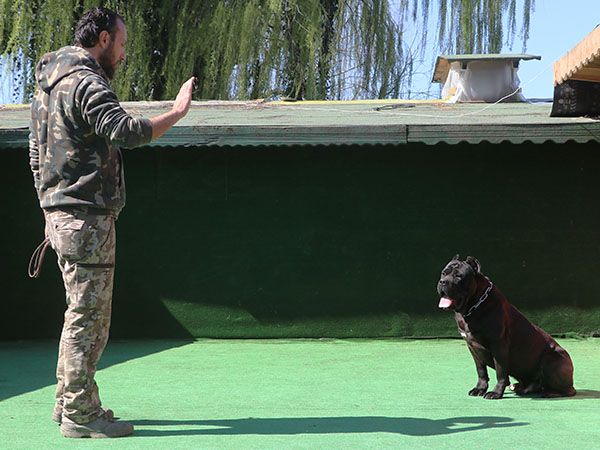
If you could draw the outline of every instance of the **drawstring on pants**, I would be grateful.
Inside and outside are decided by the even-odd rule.
[[[30,260],[28,270],[28,274],[30,278],[38,278],[41,272],[41,268],[45,253],[47,248],[50,243],[50,238],[46,238],[34,251]]]

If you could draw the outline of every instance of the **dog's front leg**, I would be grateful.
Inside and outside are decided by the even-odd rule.
[[[494,364],[496,372],[497,383],[493,390],[487,392],[484,396],[485,399],[501,399],[507,386],[510,384],[508,372],[508,350],[503,348],[493,352],[494,358]]]
[[[468,396],[483,396],[486,392],[488,388],[489,377],[487,370],[487,366],[478,353],[473,349],[471,345],[467,345],[473,357],[475,363],[478,376],[478,380],[477,384],[474,388],[469,391]]]

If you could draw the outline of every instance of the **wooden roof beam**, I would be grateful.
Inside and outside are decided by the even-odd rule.
[[[587,81],[600,82],[600,71],[596,70],[600,62],[600,26],[598,26],[571,50],[560,59],[553,64],[554,78],[554,84],[558,85],[569,79]]]

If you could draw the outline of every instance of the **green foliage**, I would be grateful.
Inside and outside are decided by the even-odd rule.
[[[0,0],[0,54],[7,58],[12,74],[21,74],[16,87],[23,87],[25,100],[29,100],[35,86],[34,66],[43,54],[71,44],[74,25],[84,11],[97,4],[116,10],[124,18],[128,31],[127,61],[117,72],[113,87],[122,100],[156,100],[174,98],[183,82],[192,75],[199,78],[195,98],[214,99],[252,99],[278,96],[309,99],[382,98],[397,97],[409,91],[415,64],[415,52],[405,42],[405,26],[419,25],[426,30],[431,8],[438,7],[438,45],[442,53],[460,53],[499,52],[504,42],[513,42],[516,32],[516,0],[183,0],[177,2],[162,0]],[[524,0],[521,39],[526,44],[534,0]],[[425,32],[418,45],[422,51],[428,40]]]
[[[439,0],[439,24],[438,43],[444,53],[466,54],[475,53],[499,53],[505,43],[512,46],[516,32],[517,0]],[[529,35],[530,15],[535,6],[535,0],[523,0],[523,18],[522,33],[523,49],[525,50]],[[509,30],[504,29],[504,21],[506,17]]]

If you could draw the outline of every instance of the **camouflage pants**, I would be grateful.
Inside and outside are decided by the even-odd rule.
[[[102,408],[95,379],[96,366],[107,343],[110,323],[114,270],[116,237],[115,232],[115,217],[108,215],[91,215],[80,209],[65,209],[48,212],[46,216],[46,230],[52,246],[58,257],[58,262],[63,278],[66,294],[67,309],[64,316],[64,323],[60,341],[57,370],[56,412],[78,423],[86,423],[95,419]]]

